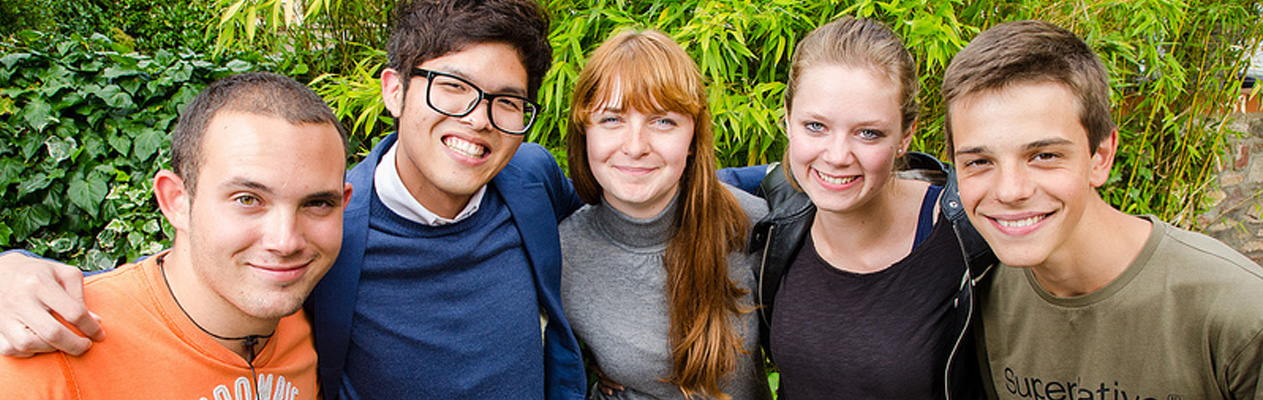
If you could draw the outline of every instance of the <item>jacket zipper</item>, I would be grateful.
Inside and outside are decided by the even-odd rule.
[[[758,297],[760,306],[766,303],[764,296],[764,283],[763,281],[765,277],[767,257],[768,252],[772,238],[772,234],[776,224],[769,224],[767,233],[765,237],[765,244],[760,265],[760,271],[758,283]],[[759,306],[759,313],[760,317],[769,328],[770,333],[770,321],[767,317],[765,311],[764,312],[765,307]]]
[[[961,289],[971,290],[971,292],[969,304],[963,305],[967,308],[965,324],[960,328],[959,333],[950,353],[944,372],[944,392],[946,400],[951,400],[952,396],[950,390],[950,373],[954,359],[961,343],[964,339],[965,334],[972,322],[973,302],[973,296],[971,288],[973,283],[970,266],[969,255],[961,238],[960,233],[954,221],[952,221],[952,228],[960,248],[965,269],[961,284]],[[978,362],[985,362],[983,359]]]

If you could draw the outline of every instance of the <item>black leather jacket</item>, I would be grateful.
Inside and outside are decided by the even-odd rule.
[[[909,168],[899,174],[929,181],[944,188],[940,197],[940,211],[951,223],[965,258],[959,289],[955,296],[952,330],[957,333],[954,346],[945,371],[945,391],[949,400],[983,398],[975,341],[972,337],[974,277],[979,276],[995,262],[994,255],[981,237],[968,221],[958,193],[953,169],[928,154],[920,153],[909,153],[906,158]],[[763,260],[759,269],[755,271],[758,287],[754,297],[759,304],[761,338],[764,349],[769,349],[769,328],[773,313],[776,294],[784,277],[809,233],[816,209],[806,194],[792,187],[779,165],[769,170],[757,193],[768,202],[770,213],[755,225],[750,249],[763,249]]]

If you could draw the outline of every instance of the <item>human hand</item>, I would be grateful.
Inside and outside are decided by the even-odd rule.
[[[12,252],[0,256],[0,354],[12,357],[28,357],[35,354],[60,350],[72,355],[84,354],[94,341],[102,341],[105,337],[99,317],[87,310],[84,302],[82,273],[74,267]],[[74,331],[66,323],[79,331]]]
[[[613,395],[615,391],[622,391],[626,389],[622,384],[609,378],[597,367],[593,364],[593,371],[598,377],[598,390],[602,393],[608,396]]]

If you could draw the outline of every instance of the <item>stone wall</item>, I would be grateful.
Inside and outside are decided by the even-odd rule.
[[[1225,242],[1256,262],[1263,264],[1263,113],[1256,110],[1241,110],[1256,112],[1238,113],[1233,116],[1232,129],[1246,135],[1228,139],[1228,153],[1219,169],[1218,188],[1209,194],[1213,205],[1211,210],[1197,219],[1206,234]]]

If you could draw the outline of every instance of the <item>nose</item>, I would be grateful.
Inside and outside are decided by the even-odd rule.
[[[621,149],[624,153],[634,157],[643,155],[649,152],[650,147],[646,136],[649,134],[644,123],[633,123],[623,137]]]
[[[302,222],[297,214],[297,210],[273,210],[262,229],[263,231],[261,242],[262,247],[269,252],[279,256],[286,256],[301,252],[306,245],[306,239],[303,234]]]
[[[490,99],[483,98],[478,101],[470,112],[459,119],[474,130],[485,130],[490,128]]]
[[[992,189],[994,192],[997,200],[1003,203],[1015,203],[1023,201],[1030,198],[1034,193],[1035,186],[1031,180],[1030,172],[1021,166],[1010,163],[1001,163],[998,169],[997,180]]]
[[[853,147],[849,140],[848,135],[834,134],[829,137],[824,143],[825,148],[822,153],[822,160],[831,165],[850,165],[854,160]]]

